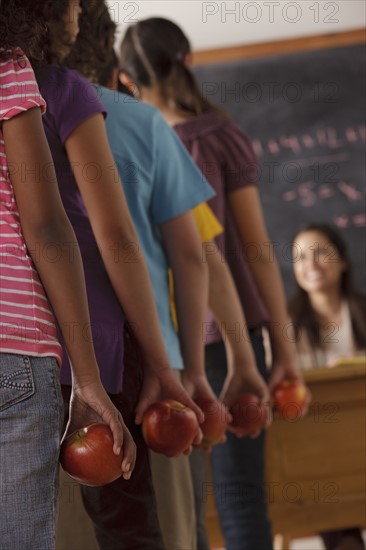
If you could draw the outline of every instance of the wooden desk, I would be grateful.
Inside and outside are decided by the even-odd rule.
[[[304,371],[304,377],[312,393],[312,403],[307,417],[291,423],[277,417],[268,432],[266,455],[266,470],[269,511],[273,527],[273,533],[284,535],[283,547],[288,545],[288,541],[296,536],[352,526],[366,526],[366,368],[365,361],[358,361],[346,362],[334,368],[321,368]]]
[[[309,413],[305,418],[291,422],[276,418],[268,431],[266,454],[266,471],[269,511],[277,548],[287,548],[291,539],[317,533],[321,530],[329,530],[351,526],[366,526],[366,361],[345,362],[334,368],[320,368],[304,371],[304,378],[312,393],[312,402]],[[212,496],[208,496],[207,509],[207,523],[213,549],[224,545]]]

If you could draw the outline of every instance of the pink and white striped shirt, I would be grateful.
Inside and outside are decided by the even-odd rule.
[[[40,94],[31,65],[26,57],[19,48],[12,52],[0,51],[0,352],[34,356],[54,356],[61,365],[62,350],[57,338],[54,316],[24,240],[16,201],[9,174],[13,170],[23,170],[26,178],[26,169],[20,158],[17,166],[8,166],[2,130],[2,122],[35,107],[40,107],[44,113],[45,103]]]

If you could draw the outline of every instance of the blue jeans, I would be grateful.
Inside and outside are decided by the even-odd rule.
[[[42,358],[0,353],[0,550],[53,550],[55,542],[55,529],[59,447],[63,416],[63,404],[59,380],[59,368],[54,359],[49,357]]]
[[[267,514],[264,471],[265,449],[265,431],[256,440],[248,437],[239,439],[228,431],[226,444],[213,446],[212,459],[213,491],[227,550],[272,550],[272,542],[271,527]],[[219,395],[226,376],[226,356],[224,344],[220,342],[206,346],[206,370],[208,378],[216,394]],[[252,331],[250,335],[251,341],[255,354],[258,368],[264,378],[267,378],[263,342],[261,334]]]

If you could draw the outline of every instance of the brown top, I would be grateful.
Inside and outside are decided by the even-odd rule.
[[[249,327],[256,328],[269,321],[269,315],[261,298],[249,268],[248,263],[255,260],[261,250],[254,250],[253,246],[243,247],[228,203],[226,199],[229,194],[238,189],[251,185],[256,185],[257,159],[247,136],[231,121],[218,113],[210,112],[175,125],[174,129],[205,176],[216,192],[216,196],[208,202],[210,206],[224,228],[224,233],[216,238],[217,245],[225,256],[231,270],[239,294]],[[217,341],[221,338],[216,328],[212,327],[207,333],[206,343]]]

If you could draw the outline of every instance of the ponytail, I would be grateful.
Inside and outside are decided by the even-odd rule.
[[[128,29],[121,43],[120,56],[122,68],[138,86],[150,87],[155,84],[159,89],[162,97],[165,101],[173,103],[179,109],[185,113],[195,115],[200,115],[210,111],[223,112],[219,108],[203,97],[193,73],[185,64],[185,60],[191,51],[189,42],[180,28],[171,21],[161,18],[151,18],[140,21]]]
[[[216,106],[204,98],[193,74],[189,68],[182,62],[178,61],[174,65],[166,82],[161,84],[161,91],[165,99],[173,101],[178,109],[193,115],[201,115],[207,112],[220,110]]]

